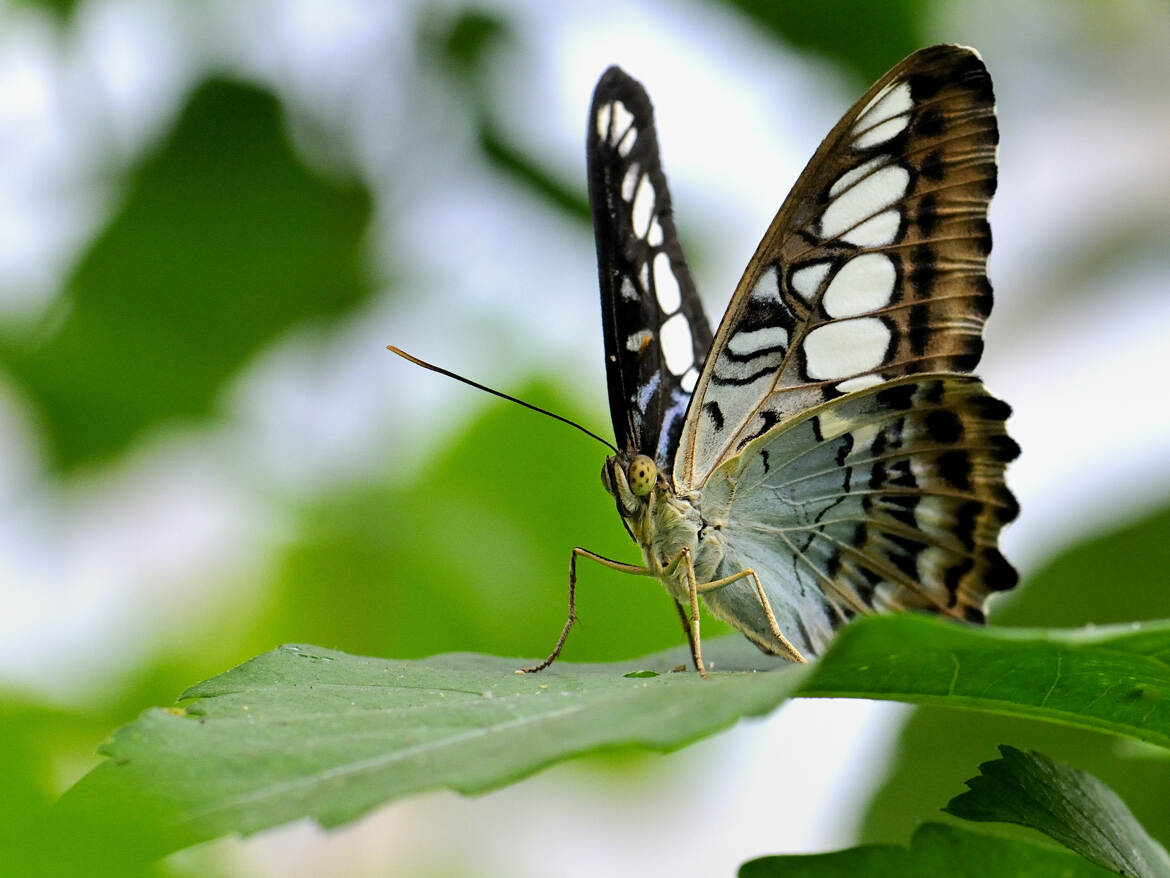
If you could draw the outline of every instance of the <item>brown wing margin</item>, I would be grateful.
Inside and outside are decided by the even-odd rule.
[[[991,242],[986,210],[995,188],[997,131],[991,80],[976,51],[946,44],[917,51],[888,71],[841,119],[816,152],[770,226],[734,294],[693,396],[674,469],[678,487],[700,486],[717,464],[778,424],[826,400],[913,373],[964,373],[975,368],[982,350],[982,327],[993,302],[985,265]]]

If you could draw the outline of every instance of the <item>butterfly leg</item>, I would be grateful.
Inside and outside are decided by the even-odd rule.
[[[725,587],[741,579],[750,577],[754,584],[757,594],[773,635],[785,649],[788,658],[797,663],[806,663],[807,659],[799,651],[783,634],[780,629],[766,594],[756,573],[750,567],[725,578],[705,583],[695,588],[698,593],[704,593]]]
[[[681,563],[685,571],[688,585],[690,609],[688,636],[696,669],[704,679],[708,676],[702,659],[701,650],[699,596],[699,589],[689,548],[684,547],[677,558],[675,563],[669,566]]]
[[[575,606],[576,564],[578,556],[586,557],[602,565],[618,571],[638,575],[653,576],[652,572],[646,567],[624,563],[607,558],[580,547],[574,547],[571,553],[568,599],[568,616],[554,648],[547,658],[535,666],[520,669],[516,673],[534,673],[546,669],[557,659],[577,618]]]

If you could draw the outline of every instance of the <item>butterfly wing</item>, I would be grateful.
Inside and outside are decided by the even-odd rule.
[[[651,103],[642,86],[615,66],[605,72],[596,87],[590,111],[587,140],[588,187],[597,248],[610,411],[619,448],[642,453],[654,458],[661,472],[671,472],[688,403],[713,338],[682,251],[671,214],[670,195],[661,166]]]
[[[908,374],[924,372],[968,372],[976,366],[982,350],[981,330],[993,297],[984,271],[991,241],[986,211],[995,188],[997,131],[991,82],[977,52],[949,44],[918,50],[889,71],[844,115],[813,156],[767,231],[734,294],[693,395],[673,473],[676,487],[699,488],[717,466],[777,425],[825,401]]]
[[[725,555],[716,576],[727,576],[749,567],[756,571],[783,632],[806,657],[820,654],[838,625],[858,614],[878,610],[922,609],[982,622],[984,601],[991,592],[1014,587],[1017,574],[997,548],[998,532],[1019,510],[1003,481],[1004,468],[1020,451],[1003,429],[1009,406],[988,395],[979,380],[971,376],[926,374],[900,378],[815,407],[758,438],[717,468],[702,491],[705,517],[721,520]],[[705,596],[709,607],[771,653],[779,651],[752,585],[743,581]]]

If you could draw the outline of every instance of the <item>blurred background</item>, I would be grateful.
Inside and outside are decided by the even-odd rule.
[[[1162,379],[1170,370],[1170,12],[1161,0],[721,2],[228,2],[170,0],[0,2],[0,791],[0,846],[31,875],[61,853],[39,828],[49,803],[96,762],[100,741],[148,706],[171,704],[185,687],[283,642],[302,641],[378,656],[413,657],[454,650],[543,657],[563,623],[568,549],[578,544],[617,558],[638,558],[598,481],[603,451],[579,433],[411,366],[384,350],[388,342],[609,433],[594,258],[584,187],[584,124],[593,82],[615,61],[642,80],[653,98],[680,230],[710,315],[716,321],[763,231],[820,138],[869,83],[911,50],[943,40],[977,46],[992,72],[999,101],[1001,176],[992,211],[995,302],[980,374],[1016,410],[1009,427],[1025,451],[1009,474],[1024,511],[1003,540],[1026,583],[991,614],[999,624],[1076,625],[1170,616],[1170,418]],[[1166,762],[1103,737],[988,717],[856,702],[802,701],[668,757],[626,754],[580,760],[474,800],[441,791],[393,804],[331,834],[306,822],[178,853],[154,867],[154,875],[729,875],[742,860],[765,853],[826,850],[864,840],[905,841],[1002,742],[1037,748],[1102,775],[1165,843],[1170,834]],[[581,623],[564,652],[568,660],[617,660],[682,642],[671,602],[656,584],[586,566],[579,589]],[[88,874],[119,873],[98,823],[83,863]]]

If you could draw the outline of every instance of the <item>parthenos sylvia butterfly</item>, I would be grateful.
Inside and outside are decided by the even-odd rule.
[[[713,338],[676,234],[649,100],[641,85],[615,66],[606,71],[596,87],[587,126],[588,183],[597,245],[610,408],[619,450],[605,462],[601,477],[643,558],[643,565],[622,564],[578,548],[572,554],[569,621],[545,667],[556,657],[574,619],[572,587],[577,556],[660,580],[677,604],[700,672],[699,600],[766,652],[801,662],[822,652],[839,626],[856,615],[885,610],[922,609],[980,623],[989,593],[1013,588],[1018,576],[997,547],[998,532],[1019,510],[1004,482],[1005,465],[1019,454],[1003,423],[1011,410],[973,377],[993,296],[985,272],[991,237],[986,214],[996,183],[997,130],[991,79],[975,50],[942,44],[915,52],[884,75],[850,108],[821,144],[763,237]]]
[[[610,411],[618,445],[602,469],[602,481],[644,559],[641,566],[608,559],[579,547],[571,553],[568,619],[551,654],[531,672],[555,661],[576,618],[574,595],[577,557],[660,580],[677,605],[698,671],[704,673],[699,634],[699,600],[767,653],[802,662],[821,653],[844,621],[875,611],[919,609],[981,623],[988,595],[1014,587],[1018,575],[996,546],[999,532],[1019,511],[1003,472],[1020,451],[1003,426],[1011,410],[970,374],[981,358],[983,326],[993,303],[985,265],[992,241],[986,211],[996,185],[997,132],[991,79],[974,49],[941,44],[915,52],[886,73],[848,110],[818,148],[764,235],[713,338],[677,237],[649,99],[640,84],[615,66],[604,72],[594,92],[587,133],[588,184],[597,246]],[[518,400],[390,348],[414,362],[524,405]]]

